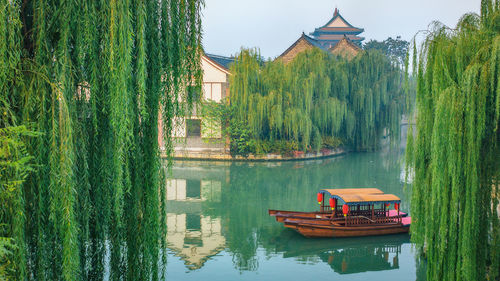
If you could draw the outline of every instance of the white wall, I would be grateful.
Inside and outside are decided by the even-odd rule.
[[[205,99],[220,102],[224,95],[222,92],[222,84],[228,82],[228,74],[227,70],[223,69],[208,58],[204,56],[202,57],[203,79],[203,95]]]
[[[203,70],[203,83],[202,90],[204,99],[211,100],[216,102],[220,102],[226,94],[222,91],[227,87],[229,72],[205,56],[202,56],[201,62],[201,66]],[[221,126],[216,124],[212,124],[209,122],[202,120],[201,128],[202,132],[202,138],[221,138]],[[185,118],[175,117],[173,123],[172,136],[178,138],[186,138],[186,125]],[[222,87],[225,83],[226,87]]]
[[[227,82],[227,72],[216,65],[211,60],[204,56],[202,56],[202,63],[201,65],[204,73],[203,74],[203,82],[216,82],[223,83]]]

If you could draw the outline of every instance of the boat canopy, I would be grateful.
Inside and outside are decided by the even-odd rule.
[[[351,188],[347,189],[326,189],[320,190],[320,193],[327,194],[332,198],[339,199],[348,205],[364,205],[378,203],[400,203],[401,201],[399,197],[395,195],[391,194],[385,194],[380,190],[376,188]]]
[[[376,188],[348,188],[344,189],[324,189],[319,191],[322,193],[327,193],[331,195],[350,194],[384,194],[384,192]]]

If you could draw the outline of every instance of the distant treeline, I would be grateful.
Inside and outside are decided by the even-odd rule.
[[[286,153],[293,150],[318,151],[322,148],[331,148],[344,144],[355,150],[376,150],[383,135],[399,135],[399,122],[405,106],[405,96],[402,85],[403,81],[402,69],[389,58],[377,50],[363,51],[351,60],[332,56],[318,49],[314,49],[299,54],[290,64],[284,64],[279,60],[263,63],[257,50],[242,50],[231,68],[230,93],[230,100],[216,110],[216,105],[209,106],[208,115],[217,116],[226,127],[225,132],[231,137],[231,153],[238,154],[277,152]]]

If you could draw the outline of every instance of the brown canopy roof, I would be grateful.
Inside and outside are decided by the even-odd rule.
[[[331,197],[343,200],[347,204],[372,203],[382,203],[387,202],[394,203],[398,203],[401,201],[399,197],[395,195],[391,194],[385,194],[380,190],[376,188],[351,188],[347,189],[324,189],[319,192],[325,193],[329,193]]]
[[[395,195],[391,194],[351,194],[345,195],[346,194],[338,196],[346,203],[360,203],[364,202],[379,203],[391,201],[400,201],[400,198]]]
[[[345,194],[343,195],[350,194],[383,194],[385,193],[376,188],[348,188],[344,189],[326,189],[320,190],[330,193],[331,196],[336,195]]]

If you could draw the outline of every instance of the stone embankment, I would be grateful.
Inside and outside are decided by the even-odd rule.
[[[199,160],[222,161],[290,161],[305,160],[325,158],[344,154],[347,152],[342,148],[335,149],[323,149],[317,153],[305,153],[301,151],[295,151],[290,155],[286,156],[278,154],[250,155],[246,157],[239,156],[233,157],[227,152],[217,149],[192,149],[176,150],[174,153],[174,159],[191,160]],[[162,156],[165,157],[164,153]]]

